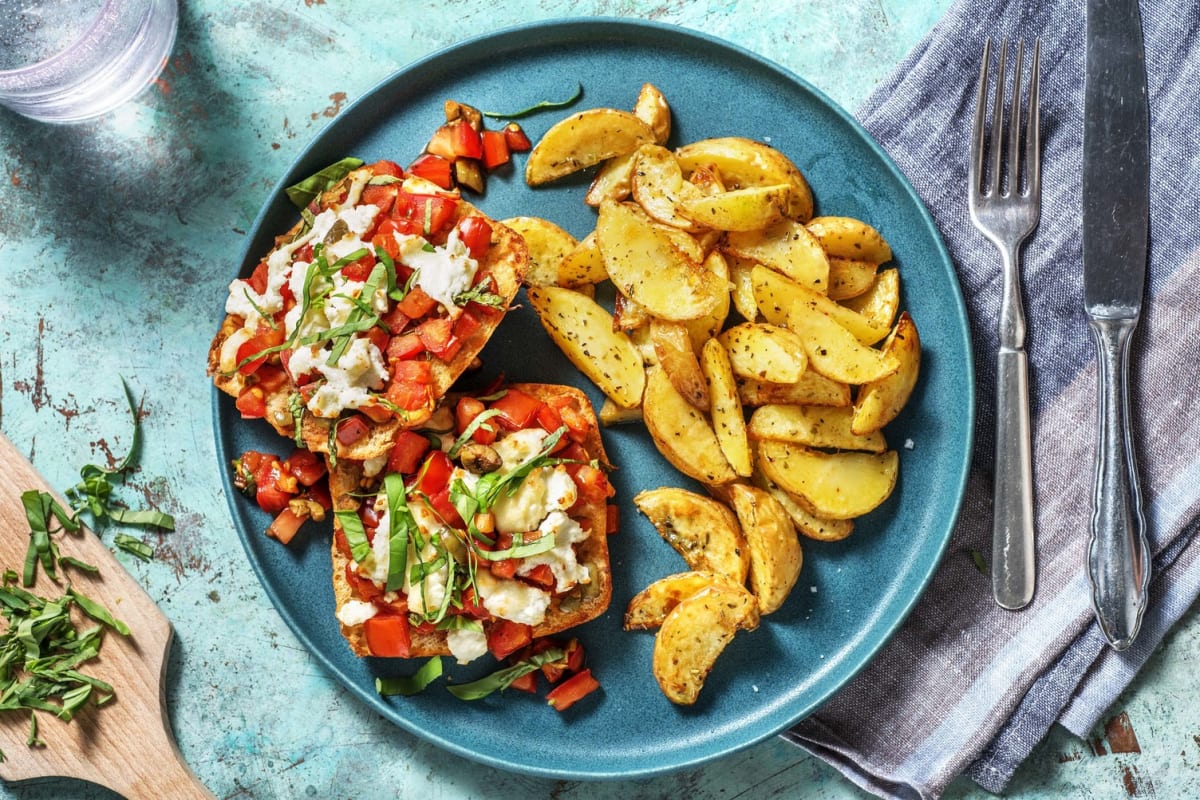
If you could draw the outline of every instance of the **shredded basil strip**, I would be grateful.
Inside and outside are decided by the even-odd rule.
[[[36,580],[37,565],[40,563],[48,576],[53,580],[58,581],[55,564],[58,558],[57,546],[51,538],[49,528],[50,520],[53,515],[51,507],[58,504],[50,494],[34,490],[30,490],[22,493],[21,498],[30,530],[30,538],[23,567],[22,584],[30,587]]]
[[[340,510],[334,512],[341,526],[350,547],[352,558],[361,565],[371,550],[362,521],[354,510]]]
[[[398,591],[403,589],[407,565],[410,531],[416,524],[407,503],[403,478],[399,474],[391,473],[384,477],[384,489],[387,499],[389,526],[389,556],[388,575],[385,587],[387,591]]]
[[[355,333],[369,330],[379,322],[378,316],[374,314],[370,305],[358,304],[348,316],[347,323],[328,332],[335,342],[327,362],[327,366],[335,366],[348,347]],[[369,303],[387,276],[387,271],[384,264],[377,262],[364,285],[360,297],[369,298],[364,302]],[[364,256],[367,252],[362,250]]]
[[[68,566],[86,572],[94,574],[99,572],[98,567],[71,556],[60,556],[58,562],[60,566]]]
[[[249,287],[244,287],[243,292],[247,301],[259,316],[262,319],[266,321],[272,330],[277,329],[278,326],[272,316],[268,314],[259,304],[255,302],[251,295]]]
[[[582,97],[583,88],[581,83],[577,83],[576,91],[569,98],[559,101],[543,100],[533,105],[515,112],[507,113],[492,111],[482,111],[482,116],[494,118],[515,119],[527,116],[541,110],[563,108],[574,104]]]
[[[296,324],[294,329],[284,342],[247,356],[225,375],[233,375],[244,366],[266,356],[295,347],[304,320],[312,306],[312,299],[311,295],[314,278],[319,274],[325,274],[328,267],[323,254],[323,246],[319,244],[314,247],[314,259],[309,265],[306,271],[300,301],[300,309]]]
[[[302,395],[298,392],[292,392],[289,396],[288,403],[289,411],[292,417],[294,429],[293,437],[297,447],[304,448],[303,421],[305,407]]]
[[[117,534],[114,538],[114,543],[117,548],[133,555],[144,561],[148,561],[152,559],[154,554],[154,548],[147,543],[137,538],[127,534]]]
[[[376,677],[376,691],[383,696],[413,696],[423,691],[435,680],[443,674],[441,656],[435,656],[427,660],[412,676]]]
[[[89,617],[112,628],[122,635],[129,636],[130,630],[127,625],[111,615],[111,613],[100,604],[87,597],[73,588],[68,587],[67,596],[71,597]]]
[[[403,179],[392,175],[374,175],[367,181],[367,185],[375,186],[384,185],[389,185],[403,182]]]
[[[503,297],[498,294],[488,291],[484,288],[484,284],[480,284],[465,291],[454,295],[453,302],[460,307],[464,307],[470,302],[475,302],[482,305],[497,308],[503,307],[505,301]]]
[[[461,700],[469,701],[483,698],[495,692],[505,690],[516,680],[525,675],[540,669],[542,665],[560,660],[564,657],[564,650],[557,648],[551,648],[508,667],[496,671],[477,680],[468,683],[446,686],[447,690]]]
[[[463,432],[455,441],[447,453],[447,457],[452,460],[456,458],[461,448],[473,437],[474,433],[482,427],[487,420],[502,413],[500,409],[487,409],[476,416],[468,425]],[[495,429],[490,426],[486,429],[491,431]]]
[[[365,163],[359,158],[347,157],[340,160],[289,187],[285,191],[292,203],[299,208],[305,208],[321,193],[331,188],[352,171]]]
[[[397,275],[394,261],[388,252],[380,246],[375,246],[375,254],[378,262],[382,263],[386,272],[387,284],[387,294],[390,299],[395,294],[397,287]]]

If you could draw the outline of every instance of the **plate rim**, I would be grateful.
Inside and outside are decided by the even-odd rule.
[[[890,623],[877,630],[875,642],[860,651],[858,658],[843,662],[847,667],[835,685],[782,727],[752,736],[735,746],[707,751],[654,768],[631,770],[598,769],[591,772],[506,762],[434,733],[399,714],[399,707],[361,685],[341,668],[314,640],[272,585],[265,568],[251,547],[250,535],[239,522],[240,510],[227,470],[221,470],[221,482],[234,527],[254,573],[275,610],[306,649],[338,682],[368,707],[407,732],[442,749],[481,764],[508,772],[554,779],[589,780],[627,780],[667,774],[702,765],[738,752],[779,734],[813,714],[858,675],[894,637],[928,589],[945,553],[961,515],[974,451],[976,414],[974,358],[966,305],[954,265],[933,216],[905,174],[856,117],[801,76],[783,66],[740,45],[692,28],[648,20],[602,16],[582,18],[556,18],[519,24],[476,35],[444,47],[398,67],[349,104],[333,121],[312,135],[265,198],[250,227],[235,275],[240,275],[267,218],[284,189],[312,170],[307,160],[341,124],[353,119],[355,111],[400,77],[454,58],[457,53],[487,42],[508,41],[535,31],[543,38],[597,40],[609,31],[630,30],[710,46],[747,60],[804,90],[855,134],[913,202],[928,239],[933,243],[953,297],[953,327],[960,331],[967,355],[962,381],[967,388],[965,438],[962,459],[953,481],[955,500],[942,537],[924,570],[917,572],[917,585]],[[220,407],[225,395],[210,386],[212,423],[215,433],[218,464],[225,463],[230,455]]]

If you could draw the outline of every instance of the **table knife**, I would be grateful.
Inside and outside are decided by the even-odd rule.
[[[1128,383],[1130,344],[1141,313],[1147,264],[1149,197],[1149,115],[1142,24],[1137,0],[1087,0],[1082,191],[1082,254],[1085,309],[1097,350],[1098,429],[1093,500],[1087,560],[1093,603],[1101,629],[1113,648],[1124,651],[1135,640],[1144,614],[1150,570],[1150,556],[1130,419]]]

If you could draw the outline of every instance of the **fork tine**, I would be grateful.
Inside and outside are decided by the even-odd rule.
[[[1040,200],[1040,110],[1039,106],[1040,84],[1040,39],[1035,39],[1033,52],[1029,91],[1029,107],[1026,133],[1027,187],[1029,195],[1035,199]]]
[[[997,70],[997,90],[994,96],[990,147],[991,163],[991,174],[989,184],[989,195],[998,193],[1000,185],[1000,173],[1002,162],[1002,144],[1004,97],[1004,89],[1006,82],[1007,39],[1002,39]]]
[[[984,44],[977,93],[976,110],[973,127],[968,178],[971,197],[977,195],[981,190],[984,161],[984,148],[983,144],[988,92],[987,93],[991,46],[990,37]]]
[[[1019,170],[1020,140],[1022,111],[1021,96],[1022,74],[1024,66],[1023,40],[1018,40],[1013,70],[1008,137],[1008,194],[1020,194],[1022,173],[1028,179],[1026,169]]]

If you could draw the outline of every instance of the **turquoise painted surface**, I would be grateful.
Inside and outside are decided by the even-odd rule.
[[[829,768],[780,740],[769,741],[701,769],[637,782],[586,784],[532,779],[478,766],[429,746],[364,711],[300,648],[264,596],[234,536],[216,473],[204,353],[233,264],[266,194],[303,146],[346,105],[399,67],[455,41],[521,22],[567,16],[630,16],[677,24],[728,39],[798,72],[846,107],[853,109],[937,20],[950,0],[850,0],[836,4],[757,2],[444,2],[431,9],[415,3],[196,0],[183,5],[178,46],[158,85],[107,118],[81,127],[51,128],[0,113],[0,427],[57,487],[73,484],[81,464],[123,455],[130,441],[118,375],[125,376],[141,399],[145,437],[140,467],[121,494],[135,504],[147,500],[176,515],[178,532],[151,537],[159,552],[148,565],[119,555],[177,627],[167,687],[171,719],[184,756],[217,797],[224,798],[644,798],[808,797],[829,800],[865,796]],[[1200,623],[1193,613],[1166,642],[1132,690],[1111,709],[1112,725],[1084,743],[1056,730],[1018,775],[1009,796],[1030,798],[1200,796],[1200,720],[1195,712]],[[108,798],[111,794],[69,780],[0,789],[2,798]],[[962,781],[947,795],[956,798],[987,796]]]

